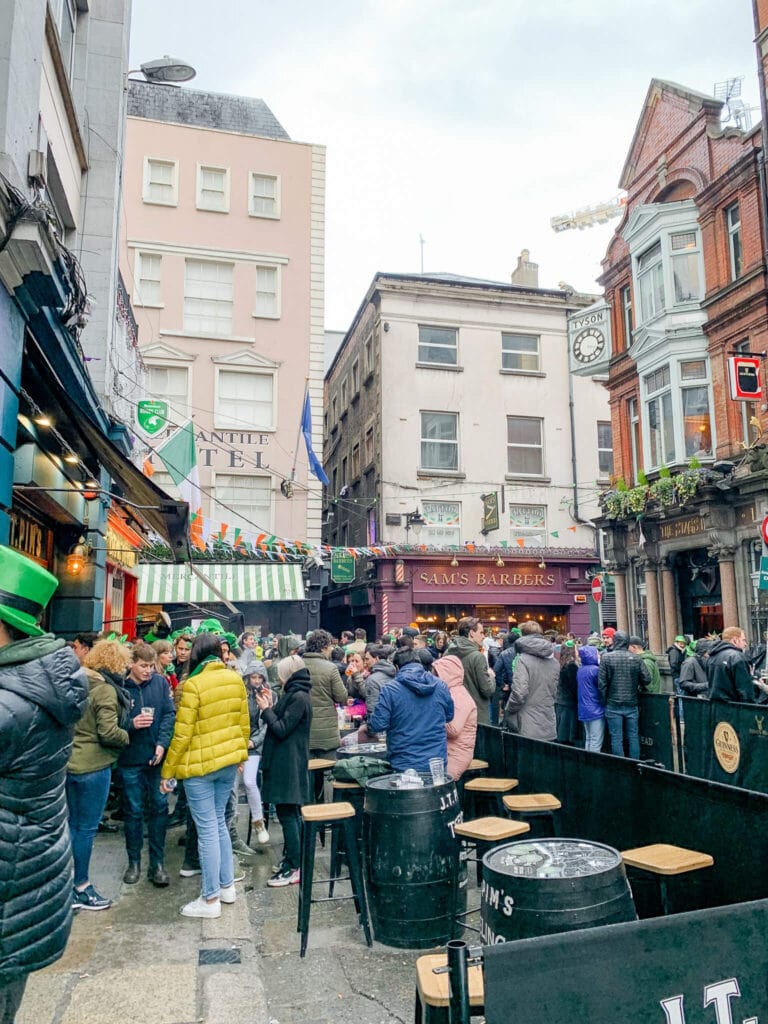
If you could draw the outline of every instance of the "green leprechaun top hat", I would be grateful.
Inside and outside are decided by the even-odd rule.
[[[36,563],[13,549],[0,545],[0,620],[30,636],[36,637],[43,635],[44,631],[38,625],[38,620],[59,584],[58,579]]]

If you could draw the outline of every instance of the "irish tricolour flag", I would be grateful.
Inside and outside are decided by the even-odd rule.
[[[190,419],[182,426],[178,428],[156,452],[179,490],[182,499],[188,503],[190,508],[190,539],[194,546],[202,551],[206,548],[203,538],[202,496],[201,494],[193,423]]]

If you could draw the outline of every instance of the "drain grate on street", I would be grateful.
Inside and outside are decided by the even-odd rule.
[[[241,964],[241,952],[239,948],[212,948],[210,949],[200,949],[198,963],[201,966],[205,965],[224,964]]]

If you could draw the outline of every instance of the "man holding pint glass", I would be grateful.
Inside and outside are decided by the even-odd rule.
[[[164,855],[168,813],[167,795],[160,792],[160,767],[172,735],[175,716],[174,706],[169,686],[165,678],[155,671],[155,652],[148,644],[137,643],[133,650],[131,666],[126,678],[126,688],[131,698],[131,724],[129,729],[130,743],[120,754],[118,763],[122,773],[125,799],[125,840],[129,864],[122,878],[125,884],[135,884],[140,879],[144,815],[146,806],[149,850],[148,879],[157,887],[168,886],[170,879],[164,867]]]

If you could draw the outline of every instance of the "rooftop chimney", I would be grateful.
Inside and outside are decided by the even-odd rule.
[[[538,288],[538,264],[530,261],[530,251],[524,248],[518,258],[517,265],[511,276],[511,280],[512,284],[531,288]]]

